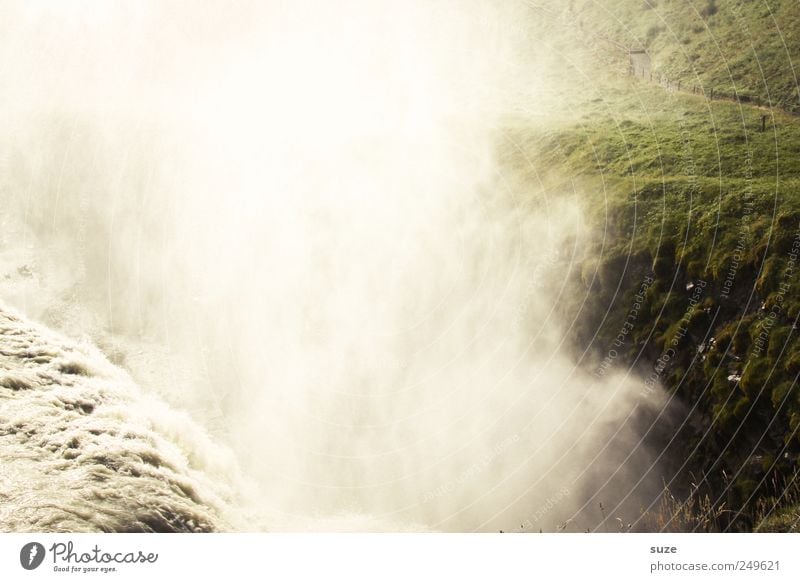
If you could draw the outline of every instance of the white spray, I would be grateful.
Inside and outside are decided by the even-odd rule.
[[[2,196],[8,233],[3,258],[9,269],[27,260],[34,272],[2,287],[9,302],[72,334],[88,334],[147,387],[189,411],[234,450],[250,479],[252,527],[267,529],[340,528],[493,530],[524,525],[552,528],[582,504],[600,474],[612,474],[639,437],[624,422],[636,403],[634,382],[610,378],[594,389],[563,348],[565,324],[553,307],[564,287],[555,263],[568,266],[583,231],[578,207],[569,201],[538,211],[510,190],[495,153],[504,117],[522,99],[535,100],[542,74],[526,52],[533,46],[525,3],[444,0],[238,3],[114,3],[87,0],[62,4],[3,3],[0,80],[3,84]]]

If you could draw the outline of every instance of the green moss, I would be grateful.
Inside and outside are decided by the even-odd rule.
[[[796,385],[789,381],[785,381],[778,384],[772,389],[771,396],[771,401],[774,408],[777,409],[782,406],[788,401],[793,389]]]
[[[750,361],[742,376],[740,384],[741,389],[747,394],[751,396],[758,394],[761,390],[765,388],[770,377],[770,373],[772,366],[769,358],[759,358]]]
[[[619,364],[652,365],[666,347],[675,344],[676,351],[660,380],[691,410],[691,423],[711,430],[710,435],[687,436],[687,445],[695,451],[689,468],[699,474],[712,465],[736,475],[733,497],[743,501],[754,491],[774,452],[787,444],[790,455],[800,455],[800,392],[794,383],[800,370],[800,343],[792,326],[800,310],[800,267],[788,272],[791,251],[800,226],[800,119],[784,112],[665,90],[654,84],[608,72],[597,58],[597,45],[565,37],[561,49],[582,52],[574,62],[589,63],[598,70],[590,96],[580,85],[564,92],[560,107],[566,104],[571,114],[544,115],[548,122],[522,120],[508,132],[509,141],[523,148],[502,153],[510,168],[524,168],[518,191],[520,199],[579,194],[586,224],[585,254],[575,272],[576,289],[592,288],[588,302],[563,306],[571,321],[580,309],[575,332],[578,352],[606,349],[626,317],[644,274],[651,271],[656,279],[649,287],[629,344],[620,350]],[[575,0],[571,4],[585,26],[632,47],[646,43],[656,71],[687,85],[699,81],[705,89],[723,90],[734,82],[749,95],[765,97],[767,92],[787,107],[797,100],[793,74],[785,65],[800,58],[796,43],[789,43],[789,55],[775,31],[776,22],[792,38],[800,37],[800,12],[790,0],[769,0],[776,19],[763,15],[764,3],[730,0],[701,19],[688,3],[664,1],[644,10],[639,0]],[[763,461],[742,466],[740,443],[758,444]],[[706,284],[694,311],[687,311],[701,278]],[[759,131],[764,114],[769,114],[766,132]],[[711,485],[724,492],[728,484],[719,480]],[[571,71],[564,70],[561,79],[572,79]],[[736,433],[737,442],[724,449]],[[617,63],[626,66],[627,54]]]
[[[800,350],[794,349],[784,360],[784,370],[788,375],[793,376],[797,375],[800,371]]]
[[[603,33],[631,47],[647,47],[656,76],[663,75],[676,82],[680,80],[684,87],[700,85],[708,90],[713,87],[719,92],[735,92],[792,107],[797,105],[798,96],[791,64],[797,60],[797,44],[785,40],[793,38],[800,25],[800,18],[794,0],[769,0],[769,4],[747,0],[727,0],[723,3],[706,0],[692,3],[670,1],[657,3],[651,10],[642,11],[639,0],[575,0],[572,4],[576,13]]]
[[[785,350],[791,331],[791,326],[778,324],[770,330],[770,334],[768,342],[767,354],[769,361],[777,361]]]

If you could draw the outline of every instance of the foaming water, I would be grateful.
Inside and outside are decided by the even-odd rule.
[[[31,323],[0,303],[0,461],[4,469],[0,478],[0,531],[37,531],[80,532],[103,531],[147,532],[159,531],[194,532],[231,528],[229,507],[234,497],[235,460],[206,438],[189,418],[142,394],[125,373],[113,366],[92,347],[75,343]]]
[[[566,324],[556,309],[565,277],[584,237],[578,200],[541,205],[511,187],[496,154],[505,117],[523,98],[527,105],[543,93],[524,3],[424,1],[396,4],[349,0],[336,3],[242,3],[237,11],[86,2],[49,11],[13,3],[3,9],[20,24],[4,40],[1,78],[16,89],[3,97],[2,184],[6,230],[0,257],[8,276],[0,285],[5,298],[39,320],[96,343],[150,392],[191,413],[220,446],[231,450],[247,479],[236,480],[238,522],[257,529],[392,529],[492,530],[523,525],[553,529],[602,486],[606,505],[624,497],[650,461],[629,415],[643,403],[632,378],[588,379],[563,347]],[[193,441],[183,453],[204,456],[211,441]]]

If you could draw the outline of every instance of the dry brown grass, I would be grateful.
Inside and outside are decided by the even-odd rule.
[[[694,487],[686,499],[682,500],[676,497],[669,489],[665,487],[655,508],[645,513],[640,520],[640,525],[639,529],[650,532],[671,532],[675,533],[692,532],[718,532],[723,530],[727,523],[726,517],[736,513],[725,507],[725,502],[715,505],[708,494],[700,495]]]

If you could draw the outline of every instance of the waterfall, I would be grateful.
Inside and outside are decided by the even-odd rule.
[[[11,528],[80,529],[86,521],[101,529],[402,529],[477,530],[557,528],[599,490],[611,507],[635,487],[651,462],[634,422],[637,409],[657,406],[656,397],[643,400],[637,378],[610,374],[600,382],[581,369],[566,346],[569,323],[558,308],[585,234],[579,196],[533,197],[500,157],[504,123],[520,103],[533,108],[547,87],[533,54],[532,21],[524,3],[440,0],[246,3],[229,6],[84,1],[62,5],[3,4],[0,34],[0,81],[10,89],[0,99],[5,134],[0,140],[0,185],[5,229],[0,254],[0,296],[25,314],[81,342],[82,348],[11,317],[3,341],[15,342],[17,324],[46,356],[38,363],[29,347],[4,369],[0,419],[11,450],[2,490],[24,509],[0,521]],[[64,488],[59,481],[75,485],[75,496],[42,513],[33,504]],[[62,363],[82,350],[77,371],[65,371]]]

